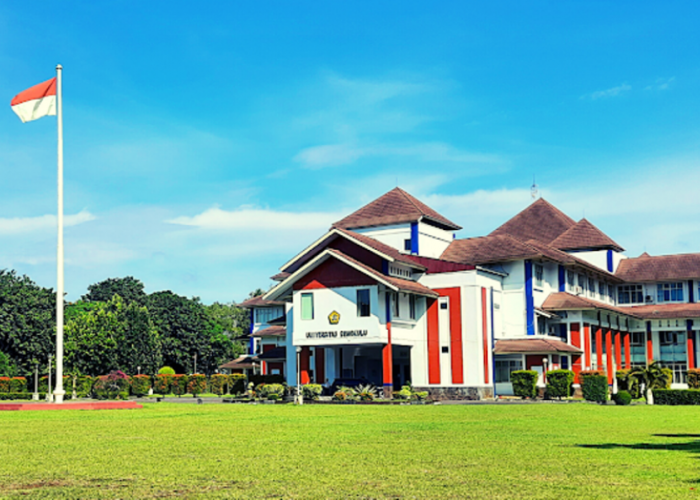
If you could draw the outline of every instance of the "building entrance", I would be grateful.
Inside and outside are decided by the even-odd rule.
[[[383,369],[382,354],[383,346],[348,346],[340,348],[335,348],[337,365],[337,378],[346,379],[353,379],[368,383],[380,388],[383,386]],[[410,347],[393,345],[392,350],[392,370],[394,390],[398,390],[404,385],[411,380]]]

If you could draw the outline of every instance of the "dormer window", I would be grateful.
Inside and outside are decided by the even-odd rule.
[[[411,252],[412,248],[412,242],[410,238],[404,240],[404,250],[407,252]]]
[[[543,276],[544,272],[543,266],[539,264],[535,264],[535,286],[542,288],[544,284],[544,280]]]
[[[657,302],[681,302],[684,300],[683,295],[683,282],[675,282],[673,283],[659,283],[657,286]]]

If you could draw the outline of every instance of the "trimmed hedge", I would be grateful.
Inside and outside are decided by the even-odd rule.
[[[131,392],[134,396],[141,397],[148,395],[149,391],[151,388],[151,377],[147,375],[135,375],[130,378]]]
[[[170,392],[175,395],[180,396],[187,393],[188,376],[183,374],[177,374],[171,376]]]
[[[169,394],[171,384],[171,380],[174,375],[166,374],[159,374],[154,377],[153,388],[155,393],[162,395]]]
[[[158,370],[158,375],[175,375],[176,373],[174,369],[168,366],[165,366]]]
[[[129,377],[121,371],[113,371],[109,373],[111,374],[98,377],[93,386],[93,391],[97,399],[127,399],[129,392]]]
[[[628,391],[622,390],[617,393],[618,394],[613,395],[613,400],[616,405],[628,405],[632,402],[632,397]]]
[[[653,392],[654,403],[660,405],[700,405],[700,390],[696,389],[654,389]]]
[[[201,374],[193,374],[189,376],[187,386],[187,392],[196,396],[206,392],[207,383],[207,379],[205,375]]]
[[[232,374],[228,376],[229,378],[229,394],[236,395],[245,393],[247,389],[247,377],[243,374]]]
[[[573,371],[564,369],[553,370],[546,373],[547,383],[546,392],[548,397],[556,397],[561,398],[566,397],[570,397],[572,393],[572,387],[574,379],[574,375]]]
[[[282,384],[273,383],[269,384],[262,384],[257,388],[256,392],[261,398],[265,398],[271,400],[279,400],[283,398],[286,391],[286,387]]]
[[[511,380],[514,395],[524,398],[529,398],[534,399],[536,395],[536,386],[538,377],[538,373],[533,370],[519,370],[511,372]]]
[[[32,400],[32,393],[24,392],[10,392],[8,393],[0,393],[0,400]],[[39,393],[39,401],[45,400],[46,396],[46,392],[42,393]]]
[[[690,389],[700,389],[700,368],[695,368],[687,370],[687,383]]]
[[[21,393],[26,392],[27,388],[27,379],[24,377],[0,377],[0,393]]]
[[[322,394],[323,389],[322,385],[318,384],[307,384],[302,386],[302,392],[303,398],[313,400],[318,400],[320,395]]]
[[[229,376],[224,374],[215,374],[210,377],[209,384],[209,389],[211,393],[218,395],[223,395],[227,393]]]
[[[582,371],[580,374],[581,386],[584,399],[605,404],[608,398],[608,388],[607,377],[603,371],[599,370],[591,370],[589,371]]]

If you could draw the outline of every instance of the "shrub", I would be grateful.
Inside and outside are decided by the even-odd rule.
[[[191,374],[189,378],[187,386],[187,392],[194,395],[198,395],[206,392],[206,386],[207,380],[205,375],[201,374]]]
[[[92,393],[93,384],[95,379],[90,376],[85,375],[77,377],[76,384],[76,394],[78,398],[82,398],[87,397]]]
[[[663,389],[670,389],[673,378],[673,373],[672,369],[668,368],[662,368],[661,370],[665,375],[665,382],[660,380],[651,388],[656,390],[656,388]]]
[[[226,394],[227,390],[229,376],[222,374],[215,374],[210,377],[209,382],[209,389],[212,393],[220,396]]]
[[[252,375],[248,377],[248,381],[253,383],[255,387],[261,384],[284,384],[285,380],[284,376],[280,374],[275,374],[273,375]]]
[[[159,374],[155,376],[153,386],[155,393],[162,395],[169,394],[170,390],[171,382],[173,375],[165,374]]]
[[[171,376],[170,385],[170,391],[171,393],[180,397],[181,395],[186,394],[188,378],[187,375],[181,374],[176,374]]]
[[[12,377],[10,384],[10,392],[17,393],[23,392],[27,392],[27,379],[24,377]]]
[[[700,389],[700,368],[695,368],[687,370],[687,383],[690,389]]]
[[[631,370],[627,369],[623,369],[616,372],[616,377],[619,391],[628,391],[633,399],[638,399],[642,396],[641,391],[641,387],[639,383],[638,379],[630,375]]]
[[[302,386],[302,393],[304,398],[312,400],[318,400],[320,395],[322,394],[323,389],[322,385],[318,384],[307,384]]]
[[[548,397],[557,397],[561,399],[563,397],[570,397],[572,393],[572,387],[574,378],[574,374],[571,370],[562,369],[560,370],[554,370],[547,372],[546,376],[547,380],[547,385],[546,389]]]
[[[286,391],[285,386],[281,384],[276,384],[261,384],[256,390],[256,395],[262,398],[273,399],[277,400],[283,398]]]
[[[44,376],[40,377],[39,384],[39,392],[48,393],[48,376]],[[64,390],[68,392],[72,391],[72,386],[71,377],[67,375],[63,375],[63,382]],[[56,374],[52,373],[52,379],[51,381],[52,387],[51,386],[52,393],[55,389],[55,375]]]
[[[337,401],[342,401],[353,400],[355,397],[355,391],[351,388],[343,386],[340,386],[333,396],[333,399]]]
[[[524,398],[535,398],[536,394],[536,386],[538,377],[538,373],[533,370],[519,370],[511,372],[511,380],[513,388],[513,392],[515,396],[518,396]]]
[[[613,395],[613,399],[616,405],[628,405],[632,402],[632,397],[628,391],[624,390],[619,390],[617,394]]]
[[[700,405],[700,390],[696,389],[689,389],[685,390],[679,389],[654,389],[653,392],[654,403],[658,405]]]
[[[580,375],[583,397],[588,401],[595,401],[603,404],[607,402],[608,392],[608,388],[607,377],[602,370],[591,370],[589,371],[582,371]]]
[[[228,376],[229,388],[229,393],[233,395],[237,395],[246,392],[247,384],[247,377],[243,374],[232,374]]]
[[[11,391],[11,381],[10,377],[8,377],[2,376],[4,377],[0,377],[0,392],[5,393],[13,392],[15,391]]]
[[[151,377],[147,375],[136,375],[131,378],[131,391],[135,396],[140,397],[147,396],[151,387]]]
[[[355,392],[360,401],[373,401],[377,396],[377,391],[376,387],[375,387],[370,384],[362,385],[358,386]]]
[[[176,373],[174,369],[168,366],[165,366],[160,369],[159,368],[158,374],[161,375],[175,375]]]
[[[0,401],[5,400],[31,400],[33,394],[28,392],[21,392],[17,393],[13,392],[7,393],[0,393]],[[46,399],[46,393],[39,393],[39,401]]]
[[[120,371],[113,371],[109,373],[111,374],[98,377],[93,386],[93,390],[97,399],[125,399],[124,392],[128,398],[129,382],[128,376]]]

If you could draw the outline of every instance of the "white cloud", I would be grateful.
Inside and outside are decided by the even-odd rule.
[[[17,218],[0,218],[0,234],[15,234],[32,232],[37,231],[43,231],[57,227],[57,215],[42,215],[44,216]],[[94,220],[96,217],[88,211],[84,210],[76,214],[64,216],[64,227],[74,226]]]
[[[588,94],[581,96],[581,99],[585,99],[598,100],[596,99],[615,97],[620,95],[631,90],[632,88],[630,84],[625,83],[605,90],[598,91]]]
[[[314,169],[351,164],[363,157],[382,157],[397,156],[410,157],[422,162],[433,162],[471,164],[491,164],[504,163],[503,159],[497,155],[460,150],[448,144],[436,142],[397,146],[387,144],[383,145],[362,147],[348,144],[320,145],[304,149],[294,157],[294,160],[309,169]]]
[[[661,91],[668,90],[673,82],[675,81],[675,77],[671,77],[669,78],[660,78],[656,80],[654,84],[646,86],[644,90],[650,91],[654,90]]]
[[[213,207],[195,216],[181,216],[165,221],[172,224],[209,229],[244,229],[267,230],[313,230],[328,229],[332,223],[341,218],[339,214],[327,212],[290,212],[242,207],[236,210],[230,211],[223,210],[217,207]]]

